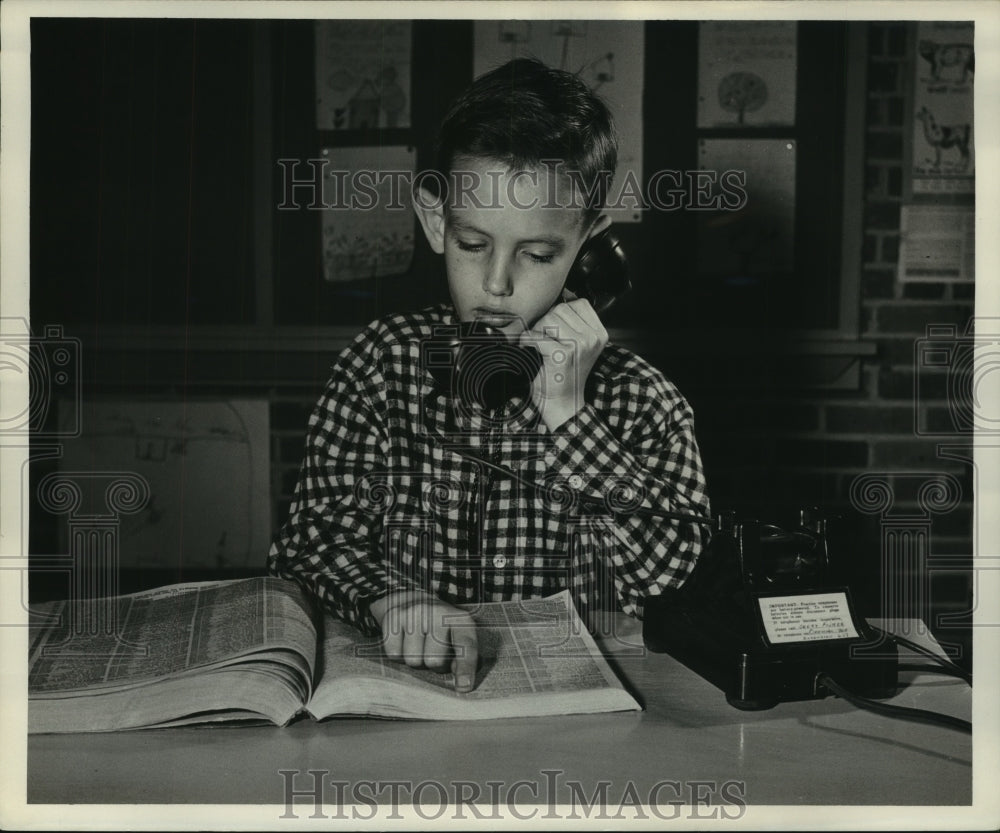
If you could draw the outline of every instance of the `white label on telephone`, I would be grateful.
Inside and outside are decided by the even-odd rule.
[[[758,602],[767,637],[772,644],[777,644],[835,639],[855,638],[859,636],[852,619],[846,595],[843,591],[811,594],[759,597]]]

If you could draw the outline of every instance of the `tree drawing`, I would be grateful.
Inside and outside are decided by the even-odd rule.
[[[719,103],[723,110],[737,113],[737,123],[743,125],[745,113],[755,111],[761,108],[767,100],[768,95],[767,86],[762,77],[750,72],[741,71],[728,74],[720,81],[718,89],[718,97]]]

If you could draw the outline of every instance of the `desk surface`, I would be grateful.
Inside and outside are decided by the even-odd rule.
[[[449,786],[463,781],[482,785],[482,800],[489,804],[488,782],[526,782],[517,798],[525,803],[569,802],[572,781],[590,797],[599,781],[609,782],[607,802],[616,808],[632,787],[643,802],[662,781],[681,782],[680,790],[662,784],[653,801],[689,800],[692,788],[719,804],[719,791],[726,782],[743,782],[743,797],[748,805],[960,805],[972,802],[972,737],[943,727],[878,716],[835,699],[783,704],[764,712],[743,712],[728,706],[721,692],[665,654],[641,654],[640,623],[622,616],[615,641],[605,645],[613,663],[646,707],[644,712],[448,723],[337,719],[317,723],[303,718],[284,728],[257,726],[172,729],[88,735],[41,735],[28,737],[28,803],[114,803],[285,804],[286,777],[281,770],[297,770],[295,790],[312,786],[307,770],[320,770],[327,781],[402,781],[415,784],[429,778]],[[971,719],[971,690],[963,681],[937,674],[900,671],[904,687],[890,702]],[[693,781],[715,783],[715,788],[690,787]],[[302,806],[298,817],[307,819],[310,809]]]

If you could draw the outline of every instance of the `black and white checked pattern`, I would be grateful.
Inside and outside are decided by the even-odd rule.
[[[416,313],[392,315],[370,325],[337,358],[327,387],[309,419],[305,456],[288,520],[276,536],[267,561],[271,573],[298,581],[338,615],[370,633],[379,629],[367,606],[390,590],[417,586],[453,604],[543,596],[570,587],[582,617],[609,603],[641,617],[643,597],[684,582],[700,551],[706,534],[699,524],[660,520],[629,512],[637,506],[708,515],[710,511],[689,405],[661,373],[627,350],[609,343],[591,372],[584,409],[553,433],[547,430],[532,402],[515,397],[497,413],[462,403],[441,392],[423,363],[433,354],[440,361],[441,330],[457,323],[451,306],[439,305]],[[461,450],[516,472],[523,484],[462,455]]]

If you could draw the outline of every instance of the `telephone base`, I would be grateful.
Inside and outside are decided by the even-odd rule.
[[[768,709],[782,702],[819,699],[832,694],[819,680],[825,674],[840,687],[858,696],[876,699],[893,696],[897,691],[898,657],[895,643],[856,614],[849,587],[836,577],[831,554],[840,547],[839,516],[828,516],[814,507],[800,510],[798,524],[789,529],[751,519],[737,522],[733,512],[720,514],[717,528],[684,586],[644,599],[643,634],[646,647],[653,651],[668,653],[723,691],[729,704],[744,710]]]
[[[729,704],[740,710],[767,710],[783,702],[821,699],[831,694],[816,680],[823,672],[852,692],[862,697],[881,699],[893,696],[898,689],[897,647],[878,632],[861,624],[857,639],[822,640],[780,645],[769,645],[759,637],[749,617],[742,621],[710,605],[690,606],[666,593],[663,597],[648,598],[645,603],[643,633],[646,647],[655,652],[666,652],[721,690]]]

